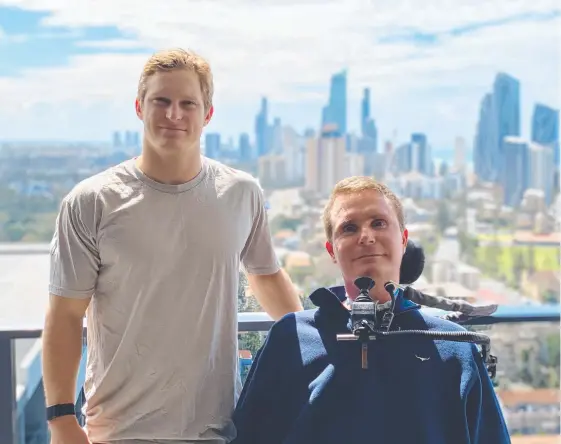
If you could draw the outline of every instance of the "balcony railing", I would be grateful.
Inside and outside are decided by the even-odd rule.
[[[15,340],[38,339],[42,336],[42,326],[35,325],[31,326],[5,327],[0,326],[0,444],[47,444],[46,426],[44,418],[44,404],[41,369],[41,360],[40,347],[32,348],[27,354],[26,361],[16,364]],[[560,322],[561,309],[560,305],[520,305],[516,306],[502,306],[491,316],[471,320],[470,325],[488,325],[509,323]],[[240,333],[249,332],[268,331],[274,322],[266,313],[238,313],[238,329]],[[84,379],[86,353],[82,353],[82,358],[76,391],[79,395]],[[26,381],[18,386],[17,374],[23,370],[17,367],[25,367]],[[437,314],[442,312],[435,309],[423,308],[427,313]],[[499,355],[499,369],[501,364],[501,356]]]

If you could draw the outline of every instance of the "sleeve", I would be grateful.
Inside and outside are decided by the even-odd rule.
[[[244,385],[233,416],[233,421],[238,435],[230,444],[281,444],[287,432],[290,422],[290,410],[287,405],[289,387],[281,372],[283,365],[283,346],[275,332],[273,326],[263,346],[257,353]]]
[[[272,274],[278,271],[280,268],[273,245],[265,205],[265,200],[261,188],[256,184],[254,194],[254,213],[251,231],[241,255],[242,262],[245,269],[248,273],[255,274]]]
[[[479,379],[478,384],[474,384],[468,396],[466,413],[470,437],[473,444],[510,444],[511,442],[509,433],[500,404],[492,383],[482,359],[477,350],[475,356]]]
[[[49,293],[56,295],[72,298],[86,298],[92,296],[96,285],[100,263],[95,237],[83,222],[81,215],[75,204],[75,198],[66,197],[62,202],[60,211],[55,224],[55,230],[51,244]],[[93,217],[88,217],[87,220],[93,220]],[[87,208],[83,209],[89,213]]]

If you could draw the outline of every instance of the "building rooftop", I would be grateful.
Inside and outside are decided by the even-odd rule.
[[[549,234],[536,234],[531,231],[526,230],[517,231],[514,235],[514,243],[535,244],[546,244],[559,247],[561,243],[561,232],[553,232]]]
[[[561,401],[561,394],[559,390],[547,388],[541,389],[532,388],[528,390],[505,390],[497,389],[496,392],[505,407],[514,408],[520,405],[528,404],[535,405],[559,405]]]

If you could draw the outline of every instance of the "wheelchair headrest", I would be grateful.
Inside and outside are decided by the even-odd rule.
[[[405,253],[402,259],[400,270],[400,284],[407,285],[414,283],[421,275],[423,271],[425,262],[425,256],[423,248],[412,240],[408,240]]]

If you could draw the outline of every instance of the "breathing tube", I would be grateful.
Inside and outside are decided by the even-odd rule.
[[[491,346],[489,336],[479,333],[464,331],[407,330],[390,331],[396,302],[396,289],[400,286],[391,281],[384,284],[384,288],[390,297],[390,301],[382,304],[370,298],[369,293],[376,283],[369,277],[358,277],[354,282],[360,293],[351,305],[351,334],[337,334],[337,341],[361,341],[361,353],[362,369],[368,369],[367,355],[369,342],[380,338],[406,336],[426,337],[435,340],[442,340],[474,343],[481,346],[480,352],[485,366],[492,381],[496,376],[497,358],[491,354]],[[488,315],[492,313],[497,309],[497,305],[475,306],[465,301],[455,301],[445,298],[428,295],[408,288],[404,292],[404,297],[416,303],[442,309],[452,313],[444,318],[459,323],[473,317]],[[400,284],[410,284],[417,280],[422,273],[424,266],[424,253],[421,247],[409,240],[402,263],[400,277]]]

